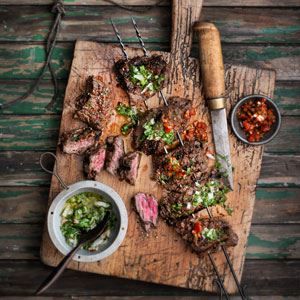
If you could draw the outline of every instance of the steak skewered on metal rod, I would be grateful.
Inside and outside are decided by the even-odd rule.
[[[208,251],[208,255],[211,262],[217,278],[217,284],[220,289],[221,289],[221,293],[223,292],[227,300],[228,298],[229,300],[229,296],[224,286],[223,281],[215,264],[211,254]],[[247,299],[244,295],[243,289],[241,288],[229,257],[224,247],[221,248],[225,256],[227,262],[229,265],[231,273],[232,272],[234,279],[239,291],[242,298],[243,299]],[[117,28],[111,18],[111,23],[120,45],[124,56],[126,60],[128,60],[128,56],[126,52],[125,47],[123,43],[119,32]],[[143,50],[145,56],[149,54],[148,53],[146,49],[140,33],[138,29],[137,25],[134,19],[132,17],[132,22],[136,32],[137,36],[138,39]],[[160,89],[159,93],[165,105],[168,106],[168,102],[162,91]],[[176,133],[179,141],[182,147],[184,144],[180,134],[177,131]],[[212,218],[211,212],[206,207],[209,217]],[[168,154],[168,150],[164,146],[165,153]],[[146,101],[144,101],[146,108],[148,107]]]

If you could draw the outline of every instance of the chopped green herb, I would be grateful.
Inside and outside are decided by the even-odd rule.
[[[195,207],[199,205],[201,205],[205,207],[208,207],[213,206],[218,204],[226,208],[226,199],[227,201],[226,195],[229,191],[229,189],[218,180],[214,179],[209,181],[204,185],[202,186],[198,183],[194,184],[197,188],[197,189],[192,197],[192,205]]]
[[[176,203],[171,206],[173,210],[178,211],[180,211],[182,207],[182,203]]]
[[[161,75],[155,75],[143,65],[137,66],[131,65],[130,68],[130,80],[133,84],[141,87],[142,88],[142,92],[140,93],[146,93],[144,92],[149,91],[154,92],[159,90],[164,80],[165,79],[163,74]]]
[[[211,241],[215,241],[221,238],[222,234],[222,231],[217,229],[212,228],[208,229],[210,228],[204,228],[201,233],[204,238]]]
[[[171,145],[173,142],[175,138],[175,135],[173,130],[168,133],[167,133],[164,131],[162,123],[158,122],[157,124],[154,119],[153,117],[152,119],[147,122],[143,125],[144,130],[143,135],[144,138],[148,140],[154,140],[158,141],[159,140],[163,140],[166,144]]]
[[[126,117],[130,119],[130,122],[125,124],[121,127],[121,132],[124,136],[125,135],[129,134],[133,127],[135,127],[138,122],[138,113],[135,108],[126,105],[121,103],[118,103],[116,110],[118,114]]]
[[[111,211],[111,205],[107,202],[104,201],[102,196],[98,194],[90,192],[84,192],[73,196],[67,200],[61,213],[61,230],[64,237],[66,241],[70,246],[75,247],[81,234],[88,231],[93,229],[102,220],[104,216],[107,211]],[[114,227],[115,216],[111,216],[109,223],[109,229]],[[92,244],[84,245],[84,249],[90,250],[93,243]]]

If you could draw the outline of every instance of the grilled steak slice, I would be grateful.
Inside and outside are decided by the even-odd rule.
[[[213,178],[215,172],[211,172],[210,175],[211,175],[210,179],[206,182],[201,184],[196,183],[192,186],[183,187],[181,191],[177,192],[173,191],[165,191],[163,196],[160,202],[160,214],[167,223],[172,224],[180,219],[199,211],[207,207],[218,205],[222,206],[230,214],[230,208],[226,204],[226,195],[229,190],[219,178]]]
[[[188,186],[193,186],[196,181],[200,183],[208,178],[208,164],[206,155],[201,143],[196,141],[186,143],[183,147],[180,147],[164,155],[153,156],[153,177],[168,190],[181,192]]]
[[[192,199],[195,191],[192,187],[188,187],[182,191],[184,192],[166,191],[159,204],[160,212],[161,217],[169,224],[171,225],[179,219],[181,219],[190,215],[193,213],[203,209],[203,205],[201,204],[194,206]]]
[[[76,106],[77,111],[73,117],[77,118],[86,123],[93,128],[99,130],[106,126],[109,121],[111,115],[113,110],[112,103],[108,96],[109,94],[109,89],[105,85],[101,77],[99,76],[89,76],[86,82],[86,88],[84,93],[77,99]]]
[[[106,141],[107,143],[106,155],[105,168],[109,173],[115,176],[119,175],[118,174],[117,170],[118,171],[120,164],[120,160],[123,156],[125,152],[124,147],[124,141],[122,137],[120,136],[110,136],[112,137],[108,137]]]
[[[139,215],[145,229],[148,232],[151,227],[152,226],[156,226],[157,222],[158,214],[158,205],[157,201],[153,195],[149,194],[143,193],[139,193],[134,196],[134,203],[135,209]]]
[[[122,59],[118,61],[115,65],[115,70],[118,77],[119,81],[123,87],[127,92],[129,96],[131,105],[135,105],[140,103],[145,100],[151,97],[159,91],[164,87],[166,81],[167,71],[167,62],[161,57],[163,56],[154,55],[150,57],[135,57],[129,60]]]
[[[143,152],[147,155],[164,153],[164,147],[169,149],[177,145],[176,132],[182,133],[183,131],[187,129],[192,119],[191,116],[195,114],[195,110],[192,106],[192,102],[190,100],[177,97],[169,98],[169,103],[168,107],[161,107],[148,110],[140,117],[138,126],[134,129],[133,138],[133,147]]]
[[[101,133],[100,131],[96,131],[89,127],[84,127],[86,128],[81,128],[62,134],[59,145],[64,153],[71,154],[76,154],[80,155],[82,154],[98,142],[100,135],[101,137]]]
[[[229,247],[236,246],[238,242],[238,237],[233,231],[230,225],[225,221],[219,218],[200,217],[196,215],[193,215],[183,220],[178,222],[175,229],[193,250],[196,253],[201,256],[209,252],[211,253],[219,250],[221,246]]]
[[[138,152],[130,152],[126,154],[121,158],[119,170],[118,169],[120,179],[123,180],[127,181],[130,185],[135,185],[136,180],[138,175],[138,171],[141,157],[141,154]]]
[[[87,151],[84,161],[84,170],[89,180],[90,179],[95,179],[96,175],[103,169],[105,163],[106,151],[106,147],[103,145],[98,145],[98,146],[94,148],[91,150]]]

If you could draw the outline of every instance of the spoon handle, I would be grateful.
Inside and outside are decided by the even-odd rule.
[[[45,291],[58,279],[65,269],[69,263],[72,259],[76,252],[82,245],[82,243],[79,243],[78,245],[69,252],[55,268],[52,272],[47,278],[41,285],[36,292],[35,295],[39,295]]]

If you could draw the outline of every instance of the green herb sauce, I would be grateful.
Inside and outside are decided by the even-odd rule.
[[[155,92],[159,90],[165,78],[164,75],[155,75],[143,65],[137,66],[130,65],[130,81],[135,85],[140,86],[142,90],[142,94],[146,92],[146,91]]]
[[[102,220],[104,216],[107,211],[111,211],[111,205],[103,199],[101,195],[95,193],[89,192],[85,192],[73,196],[67,200],[61,213],[61,225],[60,229],[66,241],[70,246],[74,247],[78,244],[78,239],[82,233],[87,232],[93,229]],[[106,237],[107,238],[109,237],[110,229],[114,227],[115,216],[111,215],[111,219],[110,219],[107,232],[102,235],[102,239]],[[86,245],[85,244],[83,248],[87,250],[98,250],[93,245],[96,241],[92,244]]]

